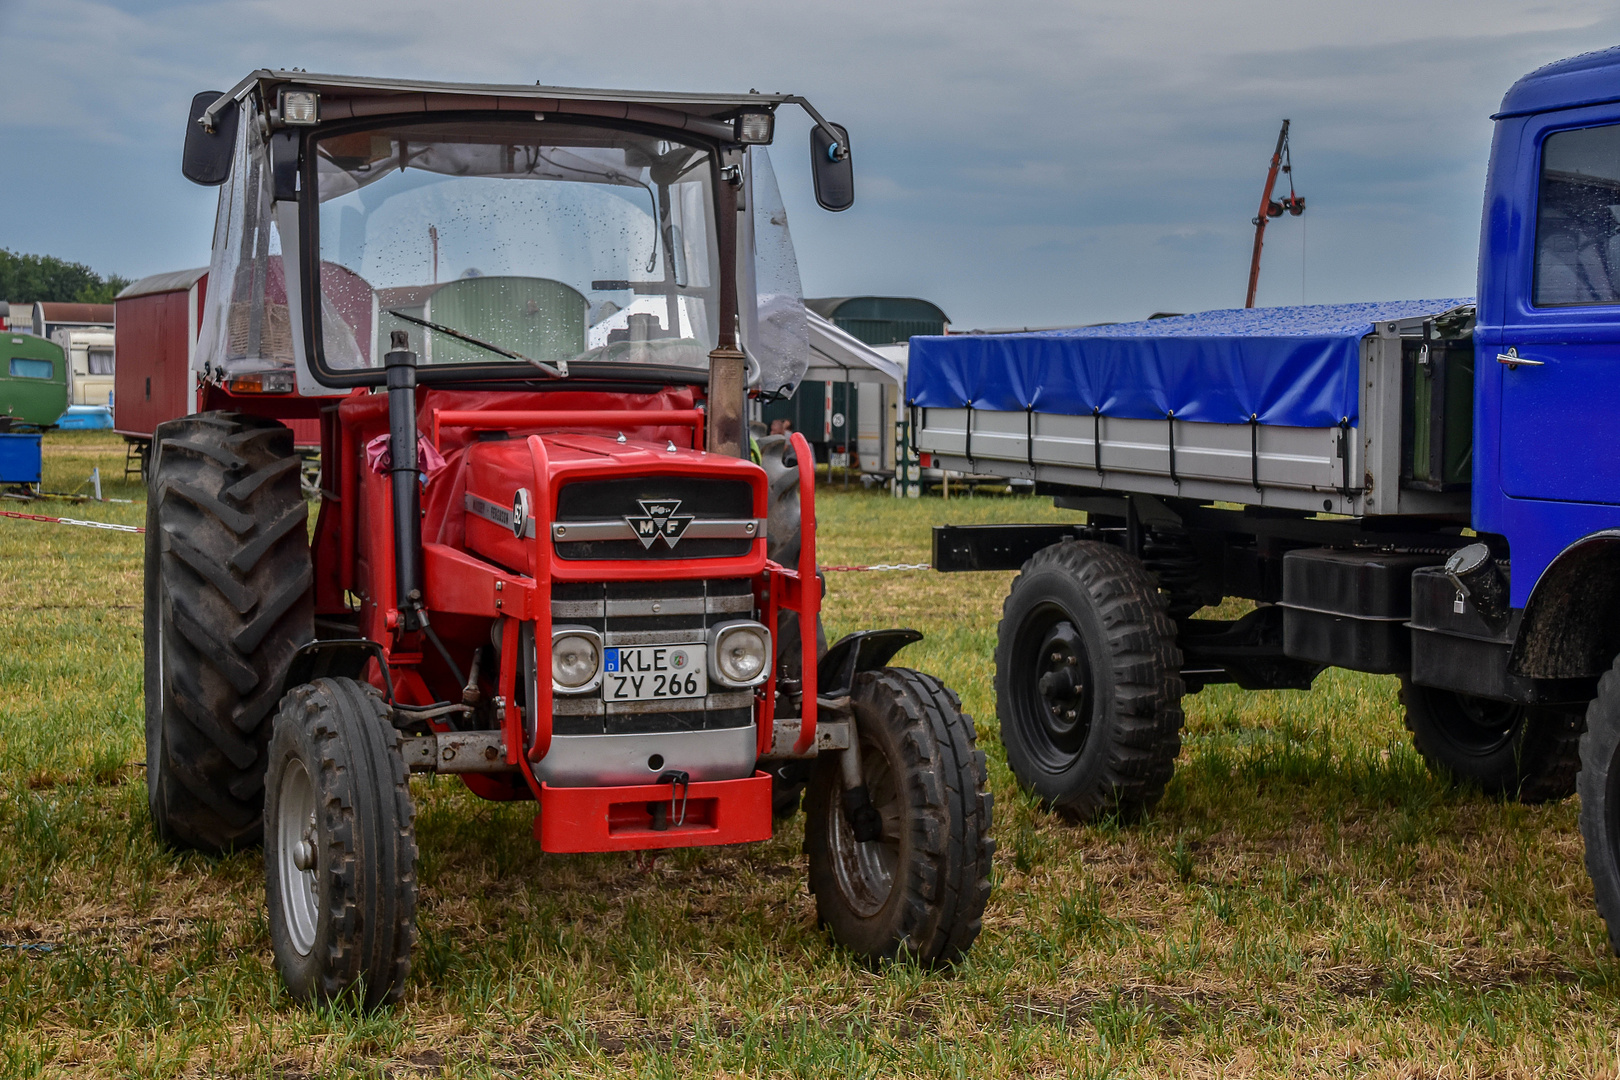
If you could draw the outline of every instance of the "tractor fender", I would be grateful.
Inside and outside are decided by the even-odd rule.
[[[923,638],[923,634],[913,629],[897,628],[856,632],[843,637],[830,646],[817,665],[817,697],[835,697],[847,695],[858,673],[884,667],[902,648]]]
[[[1620,649],[1620,530],[1605,530],[1582,538],[1566,547],[1540,575],[1529,598],[1509,662],[1510,672],[1534,678],[1565,678],[1598,676],[1608,669]]]
[[[341,639],[313,640],[300,647],[291,660],[279,695],[283,697],[295,687],[323,677],[346,678],[364,682],[367,660],[376,659],[385,683],[386,701],[394,702],[394,686],[384,650],[379,643],[365,638]]]

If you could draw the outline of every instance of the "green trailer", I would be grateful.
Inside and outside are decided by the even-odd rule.
[[[56,424],[68,407],[67,367],[63,349],[52,341],[32,335],[8,333],[0,335],[0,431],[16,426],[48,427]]]

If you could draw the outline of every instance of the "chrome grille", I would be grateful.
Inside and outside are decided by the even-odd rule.
[[[586,626],[601,632],[608,647],[703,641],[710,626],[753,615],[753,583],[749,578],[660,582],[558,583],[553,584],[552,622]],[[707,697],[674,701],[604,702],[600,693],[555,697],[553,729],[556,734],[628,734],[734,728],[753,724],[753,691],[714,687]]]
[[[753,490],[748,481],[678,476],[575,481],[560,488],[551,538],[559,558],[567,560],[658,560],[747,556],[756,538],[764,534],[764,522],[754,517]],[[644,526],[652,519],[648,506],[677,507],[669,514],[687,520],[673,538],[638,533],[638,523]]]

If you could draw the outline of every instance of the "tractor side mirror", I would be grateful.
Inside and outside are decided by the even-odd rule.
[[[835,212],[848,209],[854,202],[853,167],[847,130],[840,125],[825,125],[817,123],[813,126],[810,133],[812,174],[817,202],[824,209]],[[826,130],[829,126],[837,133],[836,141]]]
[[[197,94],[191,104],[183,151],[182,174],[194,183],[205,186],[218,186],[228,179],[232,164],[240,112],[239,102],[232,100],[214,116],[213,131],[206,130],[200,122],[205,111],[222,96],[222,92],[210,91]]]

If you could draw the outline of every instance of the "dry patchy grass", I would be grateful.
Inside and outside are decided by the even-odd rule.
[[[528,808],[479,802],[451,780],[416,780],[422,860],[421,940],[405,1003],[379,1015],[295,1006],[281,995],[270,962],[257,851],[215,860],[160,849],[146,821],[142,777],[139,538],[0,518],[0,1043],[3,1075],[454,1076],[1525,1076],[1614,1074],[1620,973],[1593,910],[1572,803],[1527,809],[1445,789],[1426,774],[1403,734],[1391,680],[1330,671],[1311,693],[1210,690],[1188,700],[1185,751],[1165,801],[1151,819],[1074,829],[1040,812],[1014,788],[995,730],[990,650],[1008,575],[837,574],[829,584],[829,632],[900,623],[929,635],[902,659],[944,677],[980,720],[996,797],[996,891],[979,944],[958,972],[864,971],[815,928],[794,821],[766,845],[642,856],[543,856],[528,837]],[[1046,502],[1001,497],[897,502],[878,495],[827,491],[819,505],[824,563],[924,562],[931,523],[1062,519]],[[47,487],[70,491],[94,466],[121,472],[121,445],[104,435],[56,435],[47,438]],[[49,504],[42,512],[138,523],[142,506]],[[136,487],[108,481],[107,494],[139,498]]]

